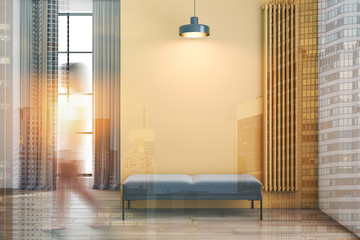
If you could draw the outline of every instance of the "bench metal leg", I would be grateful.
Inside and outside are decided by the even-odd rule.
[[[122,203],[122,220],[126,219],[125,218],[125,205],[124,207],[125,203],[125,201],[123,198]]]
[[[264,219],[263,218],[262,213],[262,200],[260,200],[260,220]]]
[[[129,199],[128,204],[128,209],[130,209],[130,203],[131,201]]]
[[[251,200],[251,207],[253,210],[254,206],[254,200]]]

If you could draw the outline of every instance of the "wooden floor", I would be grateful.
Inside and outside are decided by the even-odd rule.
[[[38,239],[114,240],[124,239],[128,240],[153,239],[167,240],[172,239],[200,239],[204,240],[217,239],[221,240],[236,239],[272,239],[277,240],[288,239],[311,240],[318,239],[329,240],[335,240],[359,239],[343,227],[318,210],[292,209],[264,209],[264,220],[260,222],[258,209],[153,209],[131,209],[126,211],[126,221],[121,220],[120,192],[104,191],[92,191],[99,198],[110,213],[109,226],[99,229],[92,229],[89,225],[94,219],[95,215],[83,201],[75,194],[71,194],[71,199],[67,205],[66,230],[48,231],[42,231],[41,228],[50,224],[56,219],[56,195],[51,192],[15,192],[6,198],[5,212],[0,212],[0,239],[29,239],[33,240]]]

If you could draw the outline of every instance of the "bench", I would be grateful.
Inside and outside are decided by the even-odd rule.
[[[136,174],[128,177],[123,184],[122,199],[122,220],[125,220],[125,201],[128,201],[128,208],[130,208],[130,202],[138,200],[247,200],[251,201],[251,208],[254,208],[254,201],[256,200],[260,201],[260,220],[262,220],[262,185],[254,176],[245,174],[204,174],[189,176],[191,175],[175,174]]]

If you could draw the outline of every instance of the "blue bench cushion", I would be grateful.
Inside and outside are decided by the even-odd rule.
[[[192,177],[188,175],[178,174],[136,174],[128,177],[125,181],[123,185],[123,190],[124,194],[152,195],[163,194],[189,194],[192,188]]]
[[[192,176],[193,182],[193,191],[197,192],[197,194],[262,194],[262,185],[254,176],[245,174],[202,174],[200,175],[196,175]]]
[[[262,191],[262,185],[256,178],[251,175],[241,174],[204,174],[191,176],[179,174],[138,174],[129,176],[125,181],[123,185],[123,193],[126,195],[155,195],[168,194],[172,195],[177,194],[194,194],[199,195],[204,194],[208,194],[212,195],[217,194],[254,194],[261,195]]]

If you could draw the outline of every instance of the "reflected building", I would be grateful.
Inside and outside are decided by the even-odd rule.
[[[360,18],[360,5],[358,1],[346,0],[341,1],[337,0],[328,1],[320,0],[319,5],[319,153],[320,160],[319,169],[319,201],[321,210],[356,234],[360,237],[360,191],[359,187],[360,183],[360,85],[359,79],[360,71],[360,32],[359,28]]]
[[[296,52],[297,68],[296,98],[296,139],[295,139],[297,166],[297,187],[301,191],[297,199],[300,203],[300,208],[318,208],[318,41],[318,24],[317,20],[318,12],[318,0],[300,0],[295,2],[298,4],[298,14],[297,27],[298,35]]]
[[[145,129],[137,129],[130,131],[129,136],[129,141],[132,145],[129,156],[126,157],[125,162],[123,166],[123,172],[122,177],[124,181],[128,176],[135,174],[156,174],[156,164],[154,147],[155,139],[155,135],[154,130],[143,128]]]
[[[15,134],[11,131],[15,127],[14,122],[13,99],[14,97],[13,93],[14,85],[13,77],[14,73],[14,48],[13,35],[14,29],[13,22],[13,5],[12,1],[0,0],[0,81],[0,239],[5,239],[12,234],[11,223],[12,225],[12,211],[11,190],[13,182],[12,165],[15,161],[17,156],[13,155],[15,143]]]
[[[17,168],[19,175],[19,184],[15,187],[28,190],[53,190],[56,183],[56,140],[57,124],[56,120],[57,110],[57,62],[57,31],[58,1],[50,1],[31,4],[31,1],[21,1],[21,10],[24,10],[24,18],[29,17],[32,30],[28,32],[22,31],[19,34],[23,42],[28,43],[19,46],[24,55],[20,69],[21,84],[19,88],[20,104],[18,128],[19,132],[19,164]],[[42,221],[51,221],[51,217],[48,211],[53,209],[52,198],[43,197],[42,192],[35,191],[31,195],[21,190],[16,190],[13,199],[13,204],[19,208],[13,209],[13,239],[37,239],[42,225]],[[47,8],[46,19],[42,11]],[[47,38],[43,39],[45,34]]]
[[[254,176],[262,182],[262,166],[263,144],[263,125],[262,102],[262,97],[257,99],[240,104],[237,107],[237,119],[236,156],[236,174],[250,174]]]
[[[6,154],[7,142],[6,134],[7,122],[7,110],[9,106],[7,97],[9,90],[9,84],[10,76],[6,73],[9,69],[9,65],[10,61],[6,38],[10,36],[10,24],[6,18],[0,20],[0,137],[0,152]],[[3,154],[1,154],[0,161],[0,188],[5,188],[6,184],[6,178],[5,174],[7,170],[6,159]],[[7,9],[4,1],[0,1],[1,15],[5,16]],[[2,196],[0,196],[0,205],[2,202]]]

